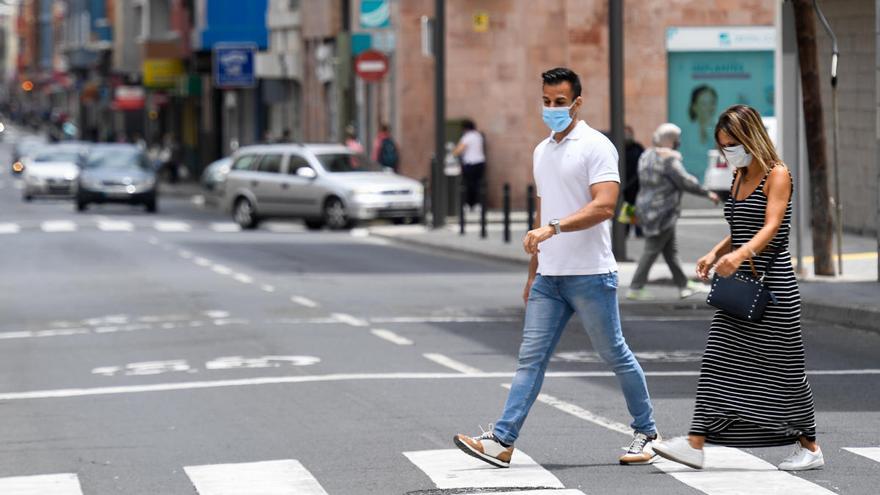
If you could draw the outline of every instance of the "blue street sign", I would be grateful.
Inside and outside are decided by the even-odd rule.
[[[389,0],[361,0],[360,17],[360,22],[361,28],[366,29],[389,28],[391,25],[390,21],[391,13],[391,8]]]
[[[252,43],[216,43],[213,49],[213,73],[215,86],[221,88],[250,88],[256,86],[255,65],[255,60],[257,45]]]

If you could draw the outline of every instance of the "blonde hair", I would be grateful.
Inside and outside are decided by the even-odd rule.
[[[761,166],[766,175],[773,167],[782,162],[764,126],[759,113],[753,108],[747,105],[734,105],[725,110],[720,116],[715,129],[715,138],[719,151],[722,147],[719,141],[719,134],[722,130],[742,145],[745,149]]]

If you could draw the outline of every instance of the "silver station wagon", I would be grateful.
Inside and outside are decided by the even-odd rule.
[[[253,229],[263,220],[269,218],[302,218],[309,229],[341,229],[348,228],[360,221],[376,219],[389,219],[399,223],[420,221],[423,215],[423,187],[420,182],[394,173],[360,154],[354,153],[343,145],[329,144],[280,144],[241,147],[235,155],[224,185],[223,205],[242,228]]]

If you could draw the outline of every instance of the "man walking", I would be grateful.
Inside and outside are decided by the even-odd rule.
[[[533,156],[533,172],[538,194],[538,214],[542,226],[528,232],[523,240],[525,251],[531,255],[528,280],[523,294],[526,305],[523,339],[519,352],[517,370],[501,417],[492,428],[478,436],[457,435],[453,441],[462,451],[497,467],[508,467],[516,441],[530,409],[539,394],[548,363],[566,325],[573,314],[578,315],[595,349],[618,377],[631,416],[634,439],[620,460],[620,464],[638,464],[650,462],[654,454],[650,444],[659,438],[653,418],[653,410],[643,371],[625,342],[621,328],[617,296],[617,265],[611,250],[610,221],[613,217],[619,191],[618,154],[610,141],[583,121],[575,119],[583,102],[579,77],[567,68],[556,68],[543,73],[543,120],[553,133],[536,147]]]

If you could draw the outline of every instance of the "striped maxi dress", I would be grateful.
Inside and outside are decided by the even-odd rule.
[[[706,442],[739,447],[762,447],[792,444],[802,435],[813,440],[816,431],[812,392],[805,373],[805,356],[800,323],[800,296],[788,249],[792,206],[790,197],[780,229],[768,246],[753,259],[759,275],[766,271],[765,281],[779,302],[768,304],[761,322],[751,322],[737,318],[722,310],[716,312],[711,323],[699,379],[694,413],[690,434],[706,436]],[[731,227],[732,246],[738,247],[749,241],[764,226],[767,198],[763,191],[767,175],[745,200],[737,201],[731,218],[732,197],[727,200],[724,209],[725,216]],[[780,252],[772,266],[767,268],[775,249]],[[752,271],[746,261],[738,270],[743,273]]]

